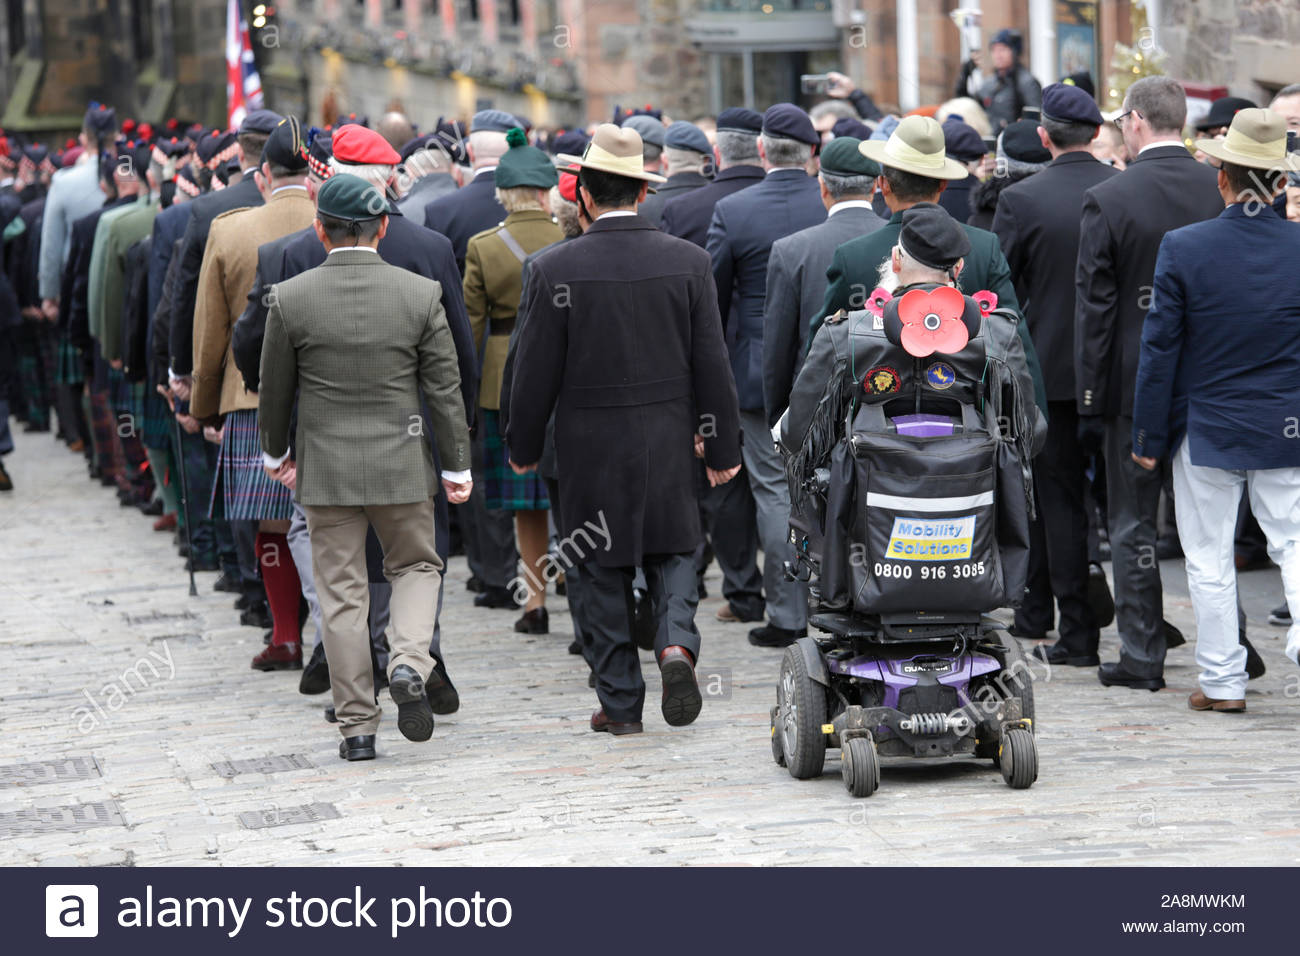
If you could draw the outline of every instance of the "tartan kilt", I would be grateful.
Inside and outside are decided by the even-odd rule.
[[[217,464],[217,470],[208,516],[229,521],[288,520],[292,515],[292,492],[281,484],[269,478],[264,471],[256,408],[230,412],[225,418],[224,433]]]
[[[85,363],[83,351],[72,344],[66,334],[61,334],[58,341],[55,374],[56,385],[80,385],[84,383],[85,377],[84,369]]]
[[[155,450],[166,450],[171,448],[173,439],[172,415],[165,400],[154,390],[143,395],[140,435],[145,447]]]
[[[520,511],[549,509],[550,505],[544,481],[537,472],[521,475],[515,473],[509,464],[508,453],[500,427],[499,411],[479,408],[484,438],[483,469],[482,479],[486,508],[493,510]]]

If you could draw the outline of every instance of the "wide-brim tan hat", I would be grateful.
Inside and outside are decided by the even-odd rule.
[[[965,165],[946,157],[943,127],[932,117],[914,115],[904,117],[886,141],[866,140],[859,147],[860,153],[881,165],[928,178],[947,180],[963,180],[971,174]]]
[[[667,181],[666,177],[645,171],[643,167],[643,147],[641,137],[634,129],[607,124],[602,124],[597,127],[582,156],[559,154],[556,158],[558,162],[634,179],[655,183],[663,183]]]
[[[1220,161],[1256,169],[1300,171],[1300,158],[1287,152],[1287,123],[1281,115],[1270,110],[1261,108],[1245,108],[1234,115],[1225,138],[1199,139],[1195,142],[1198,150]]]

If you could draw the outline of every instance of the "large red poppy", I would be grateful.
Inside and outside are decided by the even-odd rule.
[[[898,314],[903,326],[899,341],[907,352],[916,357],[925,357],[934,353],[953,354],[961,351],[969,342],[969,332],[962,318],[966,304],[963,295],[955,288],[946,286],[929,291],[916,289],[906,292],[899,301]]]

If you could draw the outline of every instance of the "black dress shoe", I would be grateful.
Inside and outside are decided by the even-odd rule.
[[[1266,671],[1266,666],[1256,650],[1242,631],[1239,635],[1239,642],[1247,651],[1246,666],[1246,672],[1249,680],[1253,680],[1263,676]]]
[[[1157,692],[1165,687],[1165,683],[1162,677],[1142,677],[1127,671],[1123,666],[1122,662],[1110,662],[1099,665],[1098,673],[1100,682],[1105,686],[1122,686],[1134,689],[1143,689]]]
[[[187,571],[192,570],[196,572],[209,572],[219,570],[219,564],[214,558],[196,557],[192,556],[186,560],[185,568]]]
[[[476,575],[472,575],[466,582],[465,586],[467,591],[474,593],[481,593],[485,587],[483,580]]]
[[[1045,632],[1038,631],[1022,628],[1013,623],[1007,630],[1010,635],[1022,640],[1031,640],[1038,641],[1045,640],[1047,636]]]
[[[223,571],[213,586],[213,591],[233,593],[238,591],[240,586],[239,578],[231,576],[228,572]]]
[[[425,691],[434,715],[445,715],[454,713],[458,711],[460,704],[458,693],[451,681],[442,660],[434,658],[435,667],[425,684]]]
[[[1093,612],[1097,627],[1102,628],[1110,625],[1114,621],[1115,613],[1114,601],[1103,569],[1099,563],[1091,563],[1089,567],[1089,576],[1087,586],[1087,602]]]
[[[516,609],[520,606],[509,589],[502,587],[493,587],[485,586],[482,592],[476,595],[473,602],[476,607],[500,609]]]
[[[760,647],[779,648],[791,645],[798,639],[806,636],[806,628],[795,630],[781,628],[771,624],[762,627],[751,629],[748,635],[749,644]]]
[[[339,753],[341,758],[350,761],[372,760],[376,757],[375,744],[375,735],[371,734],[345,738],[340,742]]]
[[[540,607],[524,613],[514,624],[514,632],[524,634],[549,634],[549,616],[546,607]]]
[[[410,741],[421,742],[430,739],[434,726],[434,718],[429,699],[425,693],[425,681],[408,665],[399,665],[393,671],[389,680],[389,689],[392,699],[398,706],[398,729]]]
[[[152,498],[146,503],[140,506],[141,512],[147,516],[155,517],[163,515],[164,510],[164,504],[160,498]]]
[[[593,690],[596,686],[596,676],[594,670],[590,670],[587,681],[587,686]]]
[[[333,705],[327,705],[324,709],[323,716],[326,721],[332,723],[337,723],[338,721],[335,708]]]
[[[331,686],[328,664],[324,651],[323,641],[316,646],[304,667],[299,684],[299,693],[306,695],[316,695],[330,690]]]
[[[569,654],[576,655],[581,655],[583,652],[583,647],[581,642],[575,637],[569,645],[567,649]]]
[[[1156,545],[1156,554],[1157,560],[1172,560],[1181,559],[1184,555],[1179,538],[1174,534],[1158,538]]]
[[[235,610],[246,610],[256,602],[254,598],[248,593],[241,593],[234,603]]]
[[[1049,664],[1080,667],[1091,666],[1098,666],[1100,662],[1097,654],[1074,655],[1058,641],[1057,643],[1050,645],[1041,644],[1034,647],[1032,653],[1034,657]]]
[[[1167,621],[1162,621],[1167,650],[1171,649],[1184,645],[1186,641],[1185,637],[1178,628]]]
[[[190,545],[186,542],[182,542],[177,545],[177,552],[179,557],[184,558],[188,558],[191,550]]]
[[[267,603],[263,602],[252,605],[241,613],[240,620],[241,625],[255,627],[264,629],[273,627],[273,620]]]

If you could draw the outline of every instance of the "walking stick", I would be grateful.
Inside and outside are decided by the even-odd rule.
[[[174,405],[171,405],[172,421],[175,434],[177,457],[177,468],[180,478],[180,489],[181,503],[185,521],[186,540],[189,550],[187,564],[189,571],[190,597],[198,596],[194,572],[194,563],[196,556],[194,549],[193,530],[190,514],[188,488],[185,467],[183,442],[181,426],[175,415]]]

